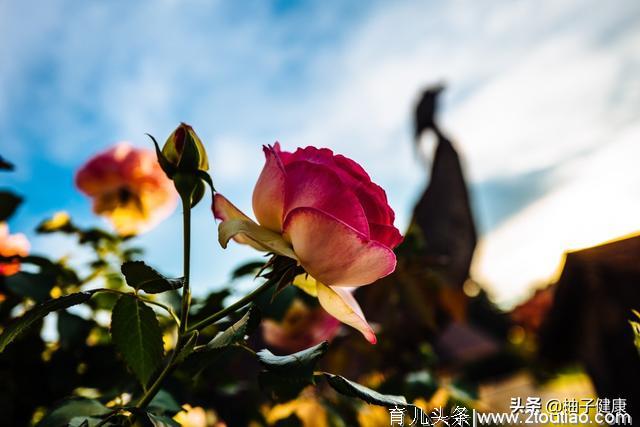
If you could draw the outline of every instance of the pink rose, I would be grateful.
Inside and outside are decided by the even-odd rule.
[[[171,182],[159,166],[155,153],[150,150],[136,149],[124,141],[92,158],[77,172],[75,180],[77,187],[85,194],[93,199],[93,212],[107,218],[120,235],[132,235],[148,230],[164,219],[175,209],[177,202],[177,194]]]
[[[264,147],[266,163],[255,187],[253,195],[253,209],[259,224],[255,223],[219,194],[215,198],[215,216],[222,220],[219,237],[223,247],[232,236],[237,242],[249,244],[257,249],[276,253],[295,259],[316,282],[317,294],[321,305],[336,318],[360,330],[370,342],[375,342],[375,338],[349,288],[372,283],[394,271],[397,260],[393,251],[403,238],[393,224],[395,215],[388,203],[384,190],[372,182],[368,174],[356,162],[341,155],[334,155],[331,150],[312,147],[300,148],[293,153],[283,152],[276,142],[275,147]]]
[[[28,255],[30,247],[29,243],[26,237],[22,233],[14,234],[9,234],[9,230],[6,223],[0,223],[0,255],[8,258],[16,256],[24,257]],[[5,263],[0,263],[0,276],[8,276],[17,273],[20,269],[20,261],[13,261]]]

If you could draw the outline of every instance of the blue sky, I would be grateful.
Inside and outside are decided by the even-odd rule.
[[[216,188],[249,212],[251,190],[263,162],[260,146],[278,140],[288,149],[308,145],[327,146],[358,160],[387,191],[402,228],[407,224],[412,205],[424,185],[422,161],[431,159],[430,142],[424,141],[421,160],[416,159],[411,140],[411,111],[420,88],[432,82],[448,82],[442,114],[446,129],[454,137],[468,168],[477,220],[483,233],[473,272],[499,302],[508,303],[524,297],[532,285],[549,279],[566,249],[581,247],[640,229],[640,174],[637,170],[640,104],[640,3],[633,1],[543,1],[361,2],[238,2],[206,1],[111,2],[31,1],[0,1],[0,153],[18,164],[17,173],[2,176],[2,184],[27,194],[27,201],[10,224],[11,230],[27,232],[35,250],[61,256],[76,249],[64,238],[36,237],[31,231],[41,218],[64,208],[83,224],[101,223],[91,213],[89,202],[73,188],[73,173],[88,157],[122,139],[146,146],[145,131],[163,139],[181,120],[192,124],[208,147]],[[199,206],[195,213],[195,291],[222,284],[235,264],[257,254],[234,245],[225,252],[217,246],[215,226],[206,205]],[[169,274],[179,274],[180,211],[166,222],[140,238],[151,262]]]

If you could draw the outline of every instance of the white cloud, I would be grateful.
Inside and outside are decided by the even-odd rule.
[[[614,140],[601,150],[588,156],[573,161],[567,168],[575,171],[570,180],[552,191],[485,236],[480,244],[473,269],[474,277],[485,285],[498,302],[507,306],[518,302],[528,295],[531,286],[550,282],[560,265],[564,252],[596,245],[602,242],[640,231],[640,171],[637,167],[637,160],[640,155],[640,126],[635,125],[629,129],[614,135]]]

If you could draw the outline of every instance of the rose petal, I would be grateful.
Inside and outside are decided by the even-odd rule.
[[[237,218],[221,222],[218,228],[218,239],[221,246],[225,248],[231,238],[241,235],[247,239],[247,244],[259,250],[270,252],[290,258],[297,261],[297,257],[290,245],[280,234],[261,226],[252,220]]]
[[[326,213],[313,208],[297,208],[289,213],[285,219],[284,228],[285,237],[291,242],[294,250],[304,269],[316,279],[328,285],[345,286],[359,286],[368,284],[393,272],[396,264],[396,259],[393,251],[380,243],[369,239],[361,233],[344,223]]]
[[[371,181],[367,183],[362,183],[358,186],[354,186],[354,191],[363,207],[369,222],[370,223],[376,223],[393,226],[395,218],[395,214],[391,207],[389,206],[385,191],[379,186]]]
[[[237,218],[250,220],[250,218],[234,205],[225,197],[221,193],[216,193],[214,197],[214,201],[212,207],[213,212],[215,218],[224,221]]]
[[[335,155],[333,159],[337,168],[342,172],[341,178],[349,183],[350,188],[355,192],[363,207],[370,223],[377,223],[385,225],[393,225],[395,214],[388,204],[388,200],[384,189],[378,185],[372,182],[369,176],[363,168],[356,162],[342,155]]]
[[[296,161],[286,166],[285,217],[293,210],[300,207],[315,208],[332,216],[347,224],[364,235],[369,237],[369,227],[365,213],[357,197],[342,181],[335,172],[325,165],[313,163],[306,161]]]
[[[292,284],[302,290],[306,293],[314,297],[317,297],[316,281],[313,277],[306,273],[304,273],[296,276],[292,282]]]
[[[356,194],[364,210],[369,223],[376,223],[384,225],[393,225],[395,214],[389,205],[385,191],[379,186],[371,181],[370,177],[360,165],[351,159],[339,154],[335,154],[329,149],[310,146],[298,149],[292,153],[281,151],[278,143],[275,148],[286,169],[289,164],[298,161],[304,161],[328,167]]]
[[[216,193],[214,197],[214,202],[212,207],[215,218],[224,221],[235,219],[241,219],[251,221],[253,221],[227,199],[223,195]],[[262,246],[253,240],[241,234],[234,234],[233,239],[238,243],[248,245],[260,251],[268,251],[268,249]]]
[[[361,332],[367,341],[374,344],[378,341],[372,329],[366,320],[359,305],[349,289],[337,287],[329,287],[320,282],[317,282],[317,290],[319,303],[327,312],[337,319]]]
[[[332,150],[325,148],[317,148],[312,146],[308,146],[304,148],[299,148],[293,153],[282,152],[281,157],[285,166],[296,161],[308,161],[312,163],[325,165],[326,166],[333,166],[333,154]]]
[[[281,161],[277,153],[274,148],[270,147],[263,147],[266,162],[257,182],[253,193],[252,202],[254,213],[259,223],[263,226],[278,232],[282,230],[283,213],[285,192],[285,171]]]
[[[394,226],[390,225],[373,224],[369,223],[370,231],[370,236],[371,240],[377,241],[390,248],[393,249],[397,246],[403,241],[403,237],[400,233]]]

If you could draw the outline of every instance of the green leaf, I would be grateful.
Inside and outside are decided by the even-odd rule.
[[[32,273],[30,272],[21,271],[5,278],[5,285],[14,293],[20,296],[30,298],[38,302],[43,302],[50,298],[50,292],[56,281],[56,275],[49,272]]]
[[[181,425],[176,421],[166,416],[151,414],[153,413],[146,413],[146,416],[151,426],[156,427],[180,427]]]
[[[177,356],[176,355],[175,363],[178,364],[182,363],[194,350],[199,335],[198,331],[195,331],[189,335],[185,343]]]
[[[7,191],[0,191],[0,221],[6,221],[10,217],[11,217],[19,205],[22,203],[23,199],[11,192]]]
[[[204,370],[213,365],[220,362],[224,356],[228,356],[228,354],[237,351],[237,354],[241,354],[246,351],[237,346],[228,346],[204,351],[204,347],[198,351],[194,351],[185,358],[185,362],[181,364],[180,369],[184,370],[187,374],[189,376],[194,378],[199,376]]]
[[[251,329],[251,326],[256,326],[259,322],[259,316],[257,308],[252,307],[247,311],[243,317],[224,331],[219,333],[205,346],[205,350],[211,350],[229,346],[238,342],[244,340],[244,336],[248,334]]]
[[[260,321],[260,313],[258,307],[251,307],[240,320],[231,325],[224,331],[217,334],[210,342],[205,345],[189,350],[187,348],[188,340],[183,352],[189,352],[183,356],[182,352],[177,357],[187,360],[183,367],[189,371],[194,377],[210,365],[217,361],[228,349],[235,348],[234,344],[244,340],[245,335],[250,334],[258,325]]]
[[[78,231],[79,237],[79,243],[82,244],[88,243],[94,246],[99,245],[102,241],[109,242],[115,242],[119,240],[119,237],[104,230],[97,228],[89,228],[91,229],[82,230]]]
[[[63,310],[58,313],[58,323],[57,321],[60,345],[62,348],[67,350],[75,348],[86,342],[87,337],[95,323],[91,321],[70,313],[66,310]]]
[[[218,233],[218,239],[221,246],[225,249],[230,239],[239,234],[242,234],[255,243],[264,250],[290,258],[297,260],[297,257],[290,244],[279,234],[259,225],[250,219],[238,218],[223,221],[219,224]]]
[[[173,397],[170,393],[165,390],[161,389],[152,400],[149,404],[148,408],[154,413],[159,414],[164,414],[168,413],[174,415],[182,410],[182,408]]]
[[[154,311],[140,300],[131,295],[122,295],[118,300],[112,311],[111,331],[112,339],[116,347],[123,357],[126,363],[137,377],[143,386],[147,384],[151,376],[161,364],[163,353],[163,347],[162,332]]]
[[[273,355],[269,350],[262,350],[257,353],[257,357],[265,369],[259,375],[259,383],[261,388],[270,395],[272,399],[282,401],[290,400],[296,397],[302,389],[310,385],[314,384],[313,372],[318,361],[328,349],[328,343],[325,341],[315,346],[290,355],[282,356]]]
[[[68,422],[68,427],[96,427],[102,420],[102,419],[94,417],[74,417]]]
[[[341,376],[328,373],[323,373],[328,382],[338,393],[351,397],[355,397],[363,400],[368,403],[387,407],[404,406],[408,405],[405,397],[393,395],[384,395],[376,391],[359,384],[351,381]]]
[[[157,157],[158,163],[160,164],[161,168],[165,173],[170,180],[175,173],[176,168],[165,156],[159,146],[155,138],[151,135],[147,133],[146,135],[153,141]]]
[[[259,272],[262,267],[264,266],[265,262],[263,261],[251,261],[237,267],[232,271],[231,275],[232,279],[236,279],[245,276],[250,275],[254,275]]]
[[[30,326],[43,318],[51,312],[63,309],[88,301],[96,291],[86,291],[68,295],[55,299],[50,300],[36,306],[22,316],[16,319],[5,329],[0,337],[0,353],[17,337]]]
[[[289,355],[279,356],[272,354],[269,350],[265,349],[258,352],[257,356],[260,362],[266,370],[288,377],[298,376],[303,377],[312,376],[316,364],[328,349],[328,342],[325,341],[317,345]]]
[[[213,197],[216,191],[212,181],[211,177],[206,171],[202,170],[198,170],[197,172],[196,170],[196,176],[197,176],[203,181],[207,183],[211,190],[212,196]]]
[[[121,270],[126,279],[127,284],[135,289],[142,290],[151,294],[159,293],[171,290],[177,290],[183,286],[183,278],[173,279],[166,278],[152,268],[141,261],[129,261],[122,264]]]
[[[75,422],[80,421],[77,425],[82,425],[80,418],[94,417],[107,414],[112,411],[96,400],[81,398],[72,398],[64,401],[44,417],[35,427],[54,427],[67,426],[72,420]],[[90,421],[88,425],[92,425]]]

